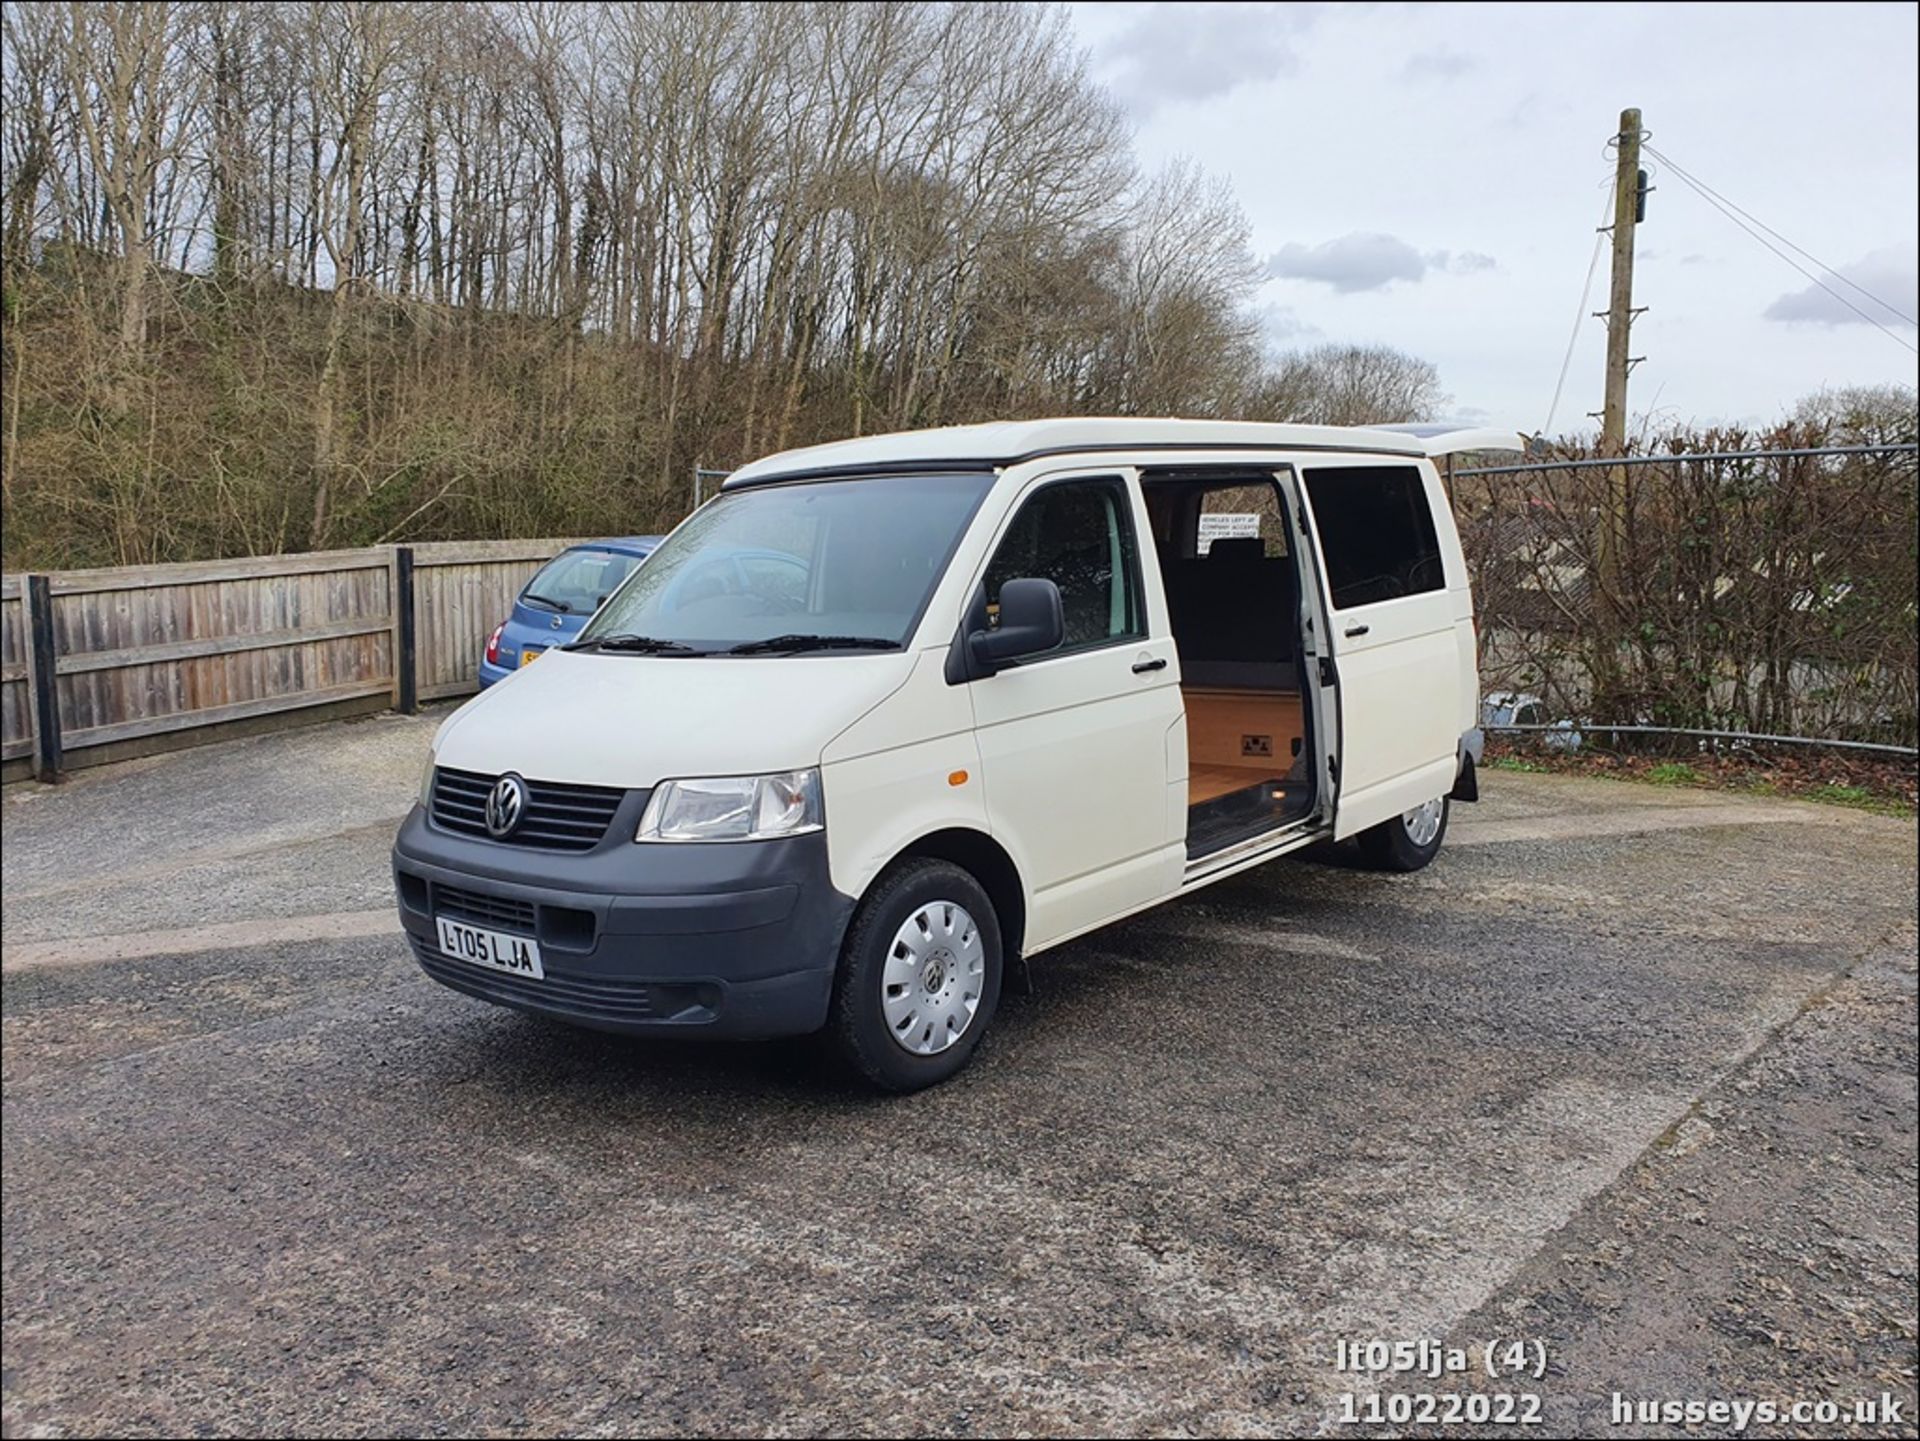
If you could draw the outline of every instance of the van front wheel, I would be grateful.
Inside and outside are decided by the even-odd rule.
[[[946,861],[917,857],[893,867],[873,885],[848,928],[834,985],[829,1030],[838,1051],[866,1080],[883,1089],[904,1093],[936,1084],[960,1071],[969,1061],[997,1007],[1002,975],[1001,933],[991,900],[970,873]]]
[[[1440,797],[1362,832],[1357,839],[1363,856],[1376,869],[1406,873],[1423,868],[1435,857],[1444,841],[1450,813],[1449,798]]]

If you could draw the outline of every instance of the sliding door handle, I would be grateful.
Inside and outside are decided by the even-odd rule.
[[[1164,657],[1153,659],[1137,661],[1132,666],[1133,673],[1140,674],[1166,669],[1168,662]]]
[[[1344,631],[1344,635],[1349,638],[1364,636],[1370,632],[1370,626],[1362,624],[1348,627]]]

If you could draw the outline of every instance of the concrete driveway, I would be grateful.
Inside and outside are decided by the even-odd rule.
[[[1609,1399],[1904,1400],[1905,1422],[1858,1434],[1915,1435],[1916,1195],[1915,831],[1910,821],[1635,785],[1493,773],[1428,872],[1389,879],[1332,860],[1275,864],[1035,960],[1033,993],[1010,995],[973,1069],[934,1093],[881,1101],[825,1073],[808,1045],[645,1045],[571,1031],[447,993],[417,974],[389,917],[385,845],[414,791],[432,719],[387,716],[84,773],[59,789],[12,788],[4,799],[4,1420],[7,1433],[1326,1433],[1376,1390],[1462,1390],[1462,1383],[1337,1372],[1337,1341],[1533,1339],[1551,1359],[1539,1393],[1545,1434],[1675,1434],[1673,1426],[1607,1428]]]

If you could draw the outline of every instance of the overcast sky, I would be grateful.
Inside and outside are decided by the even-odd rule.
[[[1388,342],[1437,363],[1457,417],[1539,428],[1545,421],[1613,174],[1605,148],[1625,105],[1641,106],[1652,145],[1722,196],[1909,316],[1917,315],[1917,8],[1910,4],[1524,5],[1088,3],[1070,7],[1093,70],[1129,107],[1145,164],[1185,154],[1233,183],[1269,277],[1258,296],[1276,349],[1329,341]],[[1820,386],[1916,380],[1916,330],[1795,256],[1906,343],[1882,334],[1767,251],[1651,157],[1654,192],[1639,237],[1635,303],[1651,307],[1635,326],[1631,410],[1677,421],[1766,420]],[[1601,403],[1604,337],[1599,320],[1584,319],[1554,430],[1582,427]],[[1603,252],[1587,310],[1606,306],[1607,258]]]

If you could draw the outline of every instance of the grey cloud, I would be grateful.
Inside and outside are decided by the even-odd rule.
[[[1815,285],[1781,295],[1763,311],[1764,318],[1780,322],[1821,324],[1831,326],[1868,323],[1865,318],[1837,297],[1841,296],[1885,326],[1905,323],[1850,287],[1828,277],[1833,294]],[[1876,250],[1859,260],[1839,268],[1838,275],[1857,284],[1908,317],[1920,313],[1920,255],[1914,247],[1895,247]]]
[[[1270,278],[1298,279],[1327,284],[1337,292],[1350,293],[1381,289],[1399,280],[1418,284],[1430,270],[1462,275],[1496,268],[1495,258],[1478,252],[1421,251],[1392,235],[1356,232],[1315,246],[1289,243],[1269,257],[1265,271]]]
[[[1403,67],[1402,78],[1411,80],[1449,81],[1460,78],[1478,68],[1479,62],[1472,57],[1459,53],[1445,50],[1422,51],[1411,57]]]
[[[1168,102],[1199,102],[1229,93],[1240,86],[1296,71],[1300,63],[1290,38],[1310,28],[1322,7],[1296,4],[1192,4],[1156,3],[1127,7],[1131,22],[1099,51],[1097,59],[1128,107],[1141,116]]]
[[[1291,242],[1269,257],[1267,272],[1272,277],[1314,281],[1327,284],[1337,291],[1347,293],[1380,289],[1399,279],[1418,283],[1427,269],[1427,260],[1410,245],[1391,235],[1355,233],[1311,247]]]

